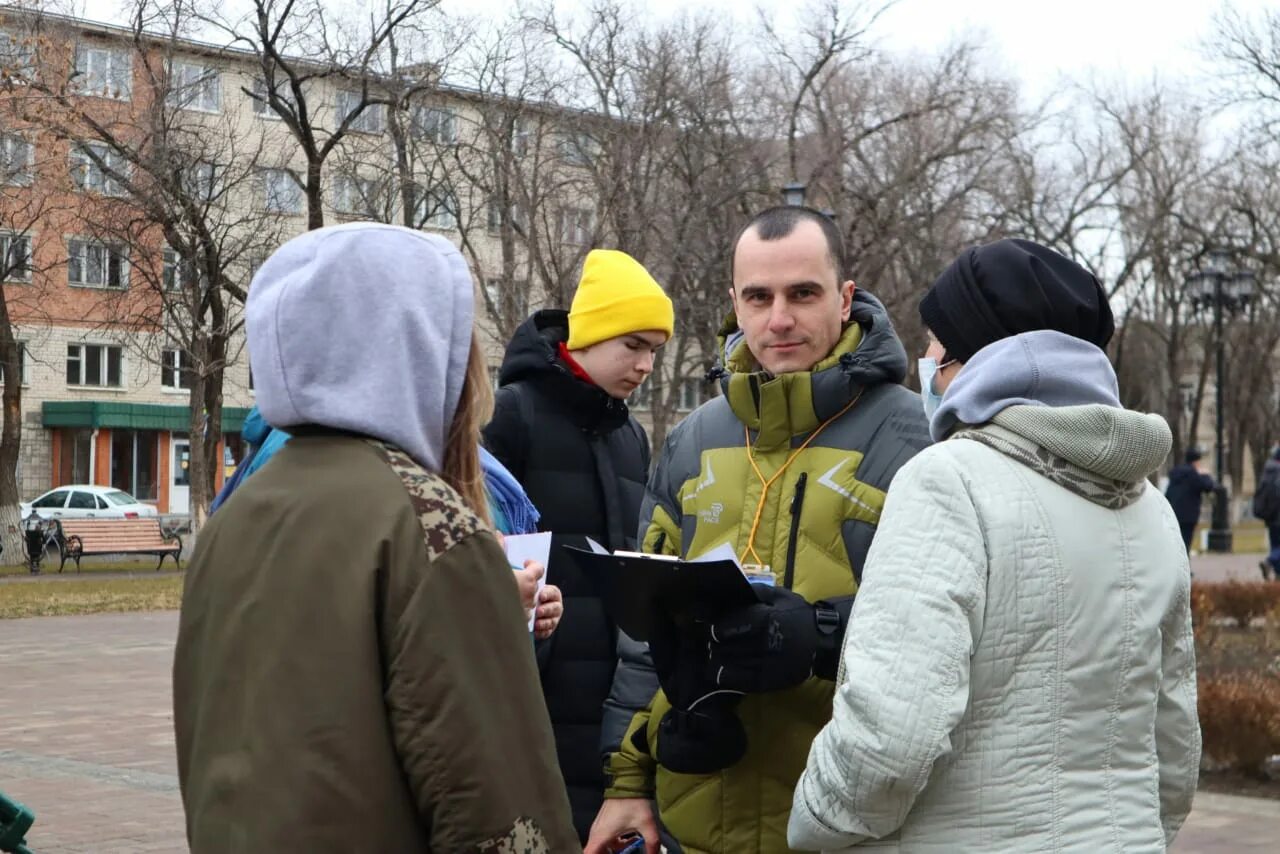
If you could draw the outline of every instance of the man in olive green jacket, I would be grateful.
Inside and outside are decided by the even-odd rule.
[[[734,251],[733,316],[724,332],[723,395],[701,407],[670,433],[641,509],[644,551],[694,557],[728,543],[745,563],[767,567],[776,587],[760,588],[764,602],[713,623],[710,634],[651,643],[659,688],[635,647],[625,646],[608,707],[604,748],[612,782],[586,852],[596,854],[620,831],[639,830],[656,853],[659,836],[649,802],[656,798],[659,819],[685,852],[784,852],[792,796],[814,736],[830,718],[841,634],[890,482],[898,469],[930,442],[919,397],[902,386],[908,359],[881,303],[845,279],[840,236],[828,218],[807,208],[787,207],[763,212],[744,230]]]
[[[466,484],[451,471],[456,461],[476,452],[481,415],[465,376],[485,378],[472,347],[472,282],[460,253],[442,238],[384,225],[357,223],[309,232],[283,246],[262,266],[249,291],[247,329],[259,405],[268,422],[293,434],[289,443],[235,493],[203,529],[186,580],[174,666],[174,715],[180,780],[192,852],[564,852],[578,846],[513,574],[483,514],[477,458]]]

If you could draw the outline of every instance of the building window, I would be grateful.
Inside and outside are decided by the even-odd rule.
[[[377,219],[381,216],[382,196],[379,181],[347,175],[342,175],[335,178],[334,193],[334,207],[337,212],[347,215],[360,216],[371,219]]]
[[[92,431],[88,429],[60,429],[58,439],[60,446],[59,458],[60,462],[56,483],[60,485],[73,484],[86,484],[90,482],[90,469],[92,438]]]
[[[502,228],[503,208],[500,200],[494,199],[489,202],[487,212],[487,229],[490,235],[497,236],[501,234]],[[506,218],[508,223],[518,235],[527,233],[527,219],[521,207],[517,204],[511,204],[506,211]]]
[[[416,137],[424,141],[440,145],[455,145],[457,141],[457,116],[452,110],[436,107],[419,106],[413,107],[411,125],[412,131]]]
[[[18,342],[18,357],[20,369],[19,374],[21,378],[21,385],[25,387],[30,384],[29,360],[27,358],[27,346],[25,342]],[[4,379],[4,365],[0,361],[0,384]]]
[[[375,134],[382,134],[384,127],[384,107],[380,104],[366,104],[363,110],[351,120],[347,126],[349,130],[362,133]],[[359,92],[340,90],[337,94],[337,102],[339,123],[347,122],[348,118],[352,116],[365,100],[364,96]]]
[[[647,382],[635,390],[627,400],[627,404],[630,409],[637,411],[648,411],[651,407],[651,402],[652,398],[650,385]]]
[[[263,78],[255,78],[253,85],[253,110],[256,115],[262,118],[272,120],[280,120],[281,116],[269,102],[268,86]],[[283,101],[287,108],[296,114],[297,108],[293,95],[290,82],[286,80],[277,82],[276,93],[279,100]]]
[[[212,202],[223,194],[225,187],[225,167],[211,162],[199,161],[189,167],[186,175],[185,188],[186,193],[193,199],[202,202]]]
[[[694,410],[704,402],[704,385],[702,381],[696,378],[686,378],[681,382],[678,410],[684,412],[688,412]]]
[[[568,245],[586,245],[591,242],[594,229],[594,213],[590,209],[565,207],[559,209],[557,213],[557,229],[561,242]]]
[[[507,280],[501,277],[493,277],[485,280],[484,285],[486,296],[491,304],[500,312],[509,304],[515,317],[526,317],[529,310],[529,291],[528,282],[524,280],[512,280],[508,286]],[[507,294],[511,295],[509,302],[504,298]]]
[[[513,121],[512,136],[512,152],[518,157],[522,157],[528,154],[531,149],[533,141],[533,122],[527,117],[518,117]]]
[[[575,132],[562,135],[559,141],[559,154],[564,163],[573,166],[586,167],[591,166],[597,156],[597,146],[595,141],[589,134],[582,132]]]
[[[0,65],[4,70],[6,79],[15,82],[27,82],[34,78],[36,66],[36,54],[28,38],[20,37],[6,31],[0,31]]]
[[[452,230],[458,227],[458,201],[453,194],[442,188],[415,191],[414,221],[422,227],[443,230]]]
[[[121,346],[88,344],[69,344],[67,348],[66,377],[68,386],[94,386],[118,388],[123,387],[123,354]]]
[[[128,264],[124,248],[90,240],[72,239],[68,241],[68,282],[73,285],[124,289],[128,286]]]
[[[284,169],[261,169],[263,207],[266,211],[294,215],[304,213],[304,200],[302,188],[291,171]]]
[[[128,174],[128,164],[122,156],[102,143],[82,142],[73,145],[70,152],[70,170],[72,182],[79,191],[94,192],[112,196],[121,196],[125,193],[118,179]]]
[[[182,261],[177,251],[170,248],[165,248],[162,255],[162,288],[168,292],[175,292],[188,287],[195,282],[195,267],[191,261]]]
[[[161,383],[164,388],[170,390],[190,390],[192,386],[192,374],[193,364],[191,356],[187,351],[174,349],[167,349],[162,351]]]
[[[169,107],[215,113],[220,112],[221,100],[220,73],[218,68],[198,63],[186,62],[174,62],[170,74],[170,88],[167,100]]]
[[[3,265],[3,275],[0,279],[5,282],[29,282],[31,277],[31,270],[32,262],[30,238],[26,236],[6,234],[0,234],[0,265]]]
[[[29,141],[15,134],[2,134],[0,138],[0,181],[7,185],[30,186],[32,179],[33,157],[33,146]]]
[[[120,100],[127,100],[131,97],[132,59],[129,51],[82,45],[77,47],[75,59],[76,84],[79,92],[83,94]]]

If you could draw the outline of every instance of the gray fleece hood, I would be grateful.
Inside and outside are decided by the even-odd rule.
[[[462,254],[444,238],[399,227],[370,223],[352,223],[308,232],[284,244],[262,266],[252,282],[246,306],[246,325],[258,407],[269,424],[283,429],[308,424],[355,432],[394,444],[430,470],[439,471],[448,434],[459,401],[470,350],[473,326],[474,287]]]
[[[1171,433],[1162,416],[1125,410],[1119,402],[1116,375],[1104,352],[1089,342],[1055,331],[1038,331],[1005,338],[979,351],[963,368],[948,388],[929,428],[936,441],[943,439],[959,428],[976,427],[1001,441],[1001,450],[1043,451],[1042,463],[1060,460],[1091,478],[1118,484],[1137,484],[1161,466],[1171,448]]]

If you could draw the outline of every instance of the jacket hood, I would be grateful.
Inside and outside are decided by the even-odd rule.
[[[882,303],[868,292],[855,289],[850,321],[830,354],[810,370],[776,375],[760,370],[732,313],[728,315],[719,337],[722,366],[713,369],[712,374],[720,379],[722,390],[737,418],[750,429],[763,432],[759,441],[763,446],[812,430],[846,406],[865,387],[887,383],[898,384],[906,377],[907,354]],[[765,408],[772,408],[769,419],[760,418]]]
[[[1114,370],[1103,351],[1089,342],[1053,330],[1039,330],[1002,339],[982,349],[964,366],[944,393],[941,404],[931,419],[930,432],[934,441],[941,441],[958,425],[980,425],[990,422],[996,414],[1011,406],[1020,405],[1056,407],[1095,404],[1119,408],[1118,385]]]
[[[1007,408],[994,417],[993,423],[1035,443],[1057,457],[1093,475],[1122,483],[1135,483],[1145,480],[1162,466],[1172,447],[1172,434],[1165,420],[1159,415],[1136,412],[1099,404],[1057,407],[1019,405]]]
[[[260,446],[269,434],[272,428],[264,419],[256,403],[244,419],[241,434],[244,441],[254,446]]]
[[[559,357],[559,345],[568,341],[568,311],[557,309],[545,309],[534,313],[519,326],[507,346],[499,373],[499,386],[524,381],[550,385],[577,423],[587,429],[599,432],[609,432],[627,422],[630,413],[625,401],[614,398],[599,387],[576,377]]]
[[[269,425],[280,428],[309,424],[354,432],[392,443],[429,470],[439,470],[463,384],[473,333],[473,284],[461,253],[444,238],[394,226],[370,223],[352,223],[308,232],[284,244],[263,264],[252,283],[246,306],[246,324],[258,406]]]

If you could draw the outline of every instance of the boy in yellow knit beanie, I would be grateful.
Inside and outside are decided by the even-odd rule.
[[[595,383],[616,399],[627,398],[652,372],[654,353],[673,335],[674,313],[671,300],[643,266],[623,251],[598,249],[590,252],[584,263],[583,273],[568,316],[568,338],[560,355],[572,367],[579,367]]]
[[[617,659],[617,632],[594,588],[560,546],[584,544],[587,536],[612,550],[636,548],[637,525],[649,472],[650,448],[647,436],[624,402],[652,373],[655,352],[672,336],[675,315],[671,301],[641,264],[623,252],[597,249],[588,254],[571,310],[547,309],[536,312],[518,328],[508,346],[500,372],[493,419],[483,430],[484,444],[518,480],[540,513],[539,530],[554,532],[546,579],[561,589],[565,611],[555,635],[536,644],[543,687],[575,826],[583,844],[602,803],[606,777],[599,756],[603,717]]]

